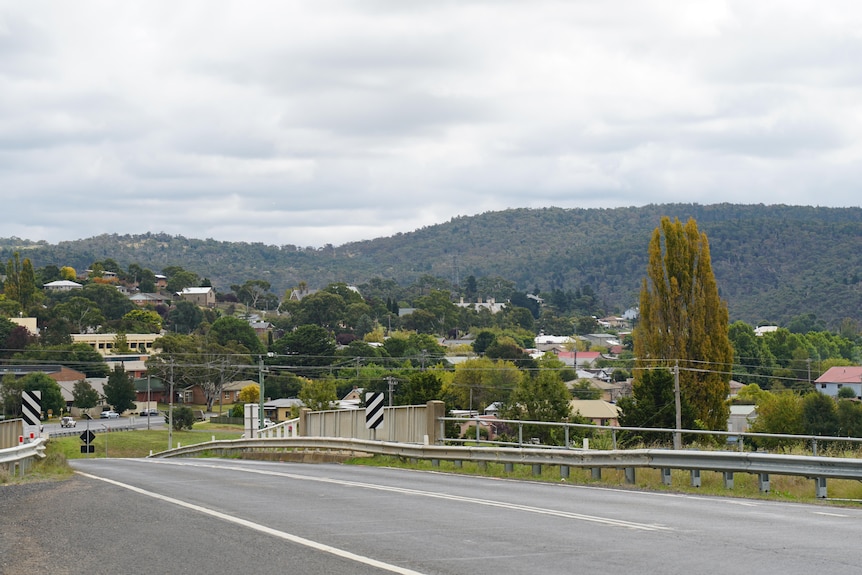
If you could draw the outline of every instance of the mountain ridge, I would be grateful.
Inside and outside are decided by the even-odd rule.
[[[609,313],[635,305],[646,268],[648,242],[662,215],[684,221],[692,216],[709,240],[713,266],[722,298],[727,301],[732,321],[738,318],[753,324],[770,323],[784,324],[794,317],[811,312],[833,329],[845,318],[862,319],[862,207],[839,208],[753,204],[690,204],[678,203],[619,208],[517,208],[452,218],[448,221],[396,235],[318,248],[193,239],[161,233],[130,235],[108,234],[55,244],[0,237],[0,257],[5,263],[17,249],[37,267],[70,265],[80,270],[109,257],[125,268],[132,262],[156,271],[175,264],[212,280],[219,291],[228,291],[230,285],[253,279],[269,280],[278,296],[302,282],[313,288],[340,281],[360,285],[374,278],[391,279],[404,286],[428,274],[461,284],[467,276],[504,278],[523,291],[573,290],[589,285]]]

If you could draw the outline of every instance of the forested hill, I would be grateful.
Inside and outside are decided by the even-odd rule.
[[[124,267],[133,262],[158,272],[167,266],[179,266],[211,279],[219,291],[229,291],[229,286],[254,278],[269,281],[278,295],[302,282],[313,288],[340,281],[359,285],[375,277],[393,279],[403,286],[426,274],[451,280],[497,276],[513,281],[520,290],[573,290],[589,284],[611,313],[635,305],[645,271],[648,242],[662,215],[695,220],[710,242],[713,266],[722,297],[728,302],[732,320],[785,324],[792,317],[812,313],[834,329],[845,316],[862,321],[862,208],[821,208],[793,206],[668,204],[614,209],[515,209],[464,217],[395,236],[318,249],[192,239],[164,234],[108,235],[56,244],[0,238],[0,257],[5,263],[16,249],[31,259],[35,267],[69,265],[82,271],[95,261],[111,258]]]

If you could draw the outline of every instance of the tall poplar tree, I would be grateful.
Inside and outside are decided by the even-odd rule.
[[[709,246],[706,235],[699,232],[695,220],[690,218],[684,226],[678,219],[663,217],[650,242],[648,270],[641,289],[639,322],[634,331],[634,347],[637,363],[635,378],[642,377],[644,370],[662,367],[672,368],[678,361],[681,394],[702,426],[708,429],[725,429],[730,410],[725,401],[728,394],[733,351],[728,335],[728,313],[726,304],[719,298],[717,284],[712,270]]]

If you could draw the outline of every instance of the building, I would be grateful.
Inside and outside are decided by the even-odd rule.
[[[610,426],[619,426],[619,408],[615,405],[602,400],[583,400],[575,399],[570,401],[570,404],[572,412],[592,421],[595,425]]]
[[[211,287],[188,287],[177,293],[178,297],[184,300],[192,302],[201,307],[214,307],[216,303],[215,289]]]
[[[156,293],[146,293],[142,292],[133,295],[129,297],[130,301],[137,305],[142,307],[148,305],[169,305],[171,300],[167,297]]]
[[[67,280],[58,280],[44,284],[43,287],[46,291],[59,292],[63,292],[75,290],[83,288],[82,284]]]
[[[116,342],[117,334],[104,334],[96,333],[94,334],[71,334],[73,343],[86,343],[92,347],[103,356],[115,355],[114,349]],[[132,354],[146,355],[154,353],[153,344],[160,336],[160,334],[124,334],[126,339],[127,344]],[[129,351],[125,351],[121,354],[129,354]]]
[[[859,399],[862,399],[862,367],[858,366],[836,366],[829,369],[815,381],[815,388],[821,393],[834,398],[838,397],[839,391],[845,387],[850,387],[854,392],[854,396]]]

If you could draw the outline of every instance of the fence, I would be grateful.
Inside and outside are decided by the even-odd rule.
[[[0,421],[0,449],[4,449],[19,446],[19,437],[23,435],[23,420],[18,419]]]
[[[384,407],[384,417],[382,426],[375,430],[366,429],[365,410],[338,410],[313,412],[308,410],[302,410],[299,420],[299,435],[306,437],[328,437],[365,439],[405,443],[434,443],[439,439],[436,422],[445,412],[444,403],[437,401],[433,401],[423,405]]]

